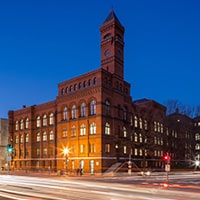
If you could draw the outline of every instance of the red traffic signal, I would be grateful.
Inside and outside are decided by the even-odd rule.
[[[168,155],[164,155],[163,159],[165,160],[163,161],[170,161],[170,156]]]

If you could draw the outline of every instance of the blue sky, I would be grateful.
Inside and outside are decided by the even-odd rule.
[[[200,1],[196,0],[139,0],[75,0],[71,1],[65,0],[8,0],[4,1],[0,1],[0,83],[1,87],[0,104],[0,118],[7,118],[8,111],[21,109],[23,105],[41,104],[56,99],[58,92],[57,87],[58,83],[77,76],[100,67],[100,35],[99,28],[113,7],[118,18],[125,28],[125,80],[131,83],[131,93],[133,100],[144,98],[152,99],[162,104],[171,99],[179,100],[185,104],[196,105],[200,104],[199,86],[200,56]]]

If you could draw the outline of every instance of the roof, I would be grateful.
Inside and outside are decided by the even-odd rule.
[[[109,14],[104,22],[105,23],[110,21],[115,20],[119,23],[121,24],[114,11],[112,10]]]

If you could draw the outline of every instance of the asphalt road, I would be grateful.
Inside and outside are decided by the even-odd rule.
[[[3,175],[0,176],[0,199],[31,200],[40,199],[59,200],[63,199],[74,200],[124,200],[181,200],[195,200],[200,199],[200,174],[174,174],[169,176],[169,185],[164,185],[166,178],[165,176],[155,175],[147,177],[135,176],[103,176],[93,177],[89,176],[77,177],[68,177],[68,176],[44,178],[45,177],[33,177],[25,176]]]

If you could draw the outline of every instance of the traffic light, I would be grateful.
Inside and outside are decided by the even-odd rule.
[[[8,153],[12,153],[13,149],[12,145],[10,144],[8,144],[7,147],[7,151]]]
[[[167,163],[171,162],[170,161],[170,156],[167,154],[163,156],[163,160]]]

